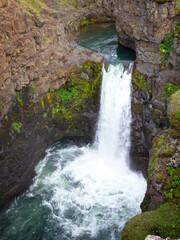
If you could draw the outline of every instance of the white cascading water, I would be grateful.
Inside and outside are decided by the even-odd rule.
[[[129,157],[130,135],[131,109],[131,100],[130,95],[131,75],[132,63],[126,68],[121,64],[114,66],[110,65],[107,71],[103,68],[103,77],[101,99],[100,117],[99,119],[98,128],[96,136],[96,140],[98,148],[98,152],[102,154],[109,155],[114,159],[122,159],[120,160],[122,167],[128,163]]]
[[[52,192],[49,200],[44,202],[52,211],[53,217],[59,224],[63,224],[64,231],[74,238],[88,234],[91,238],[95,238],[103,231],[110,231],[111,239],[115,239],[115,232],[122,228],[128,219],[140,212],[139,206],[142,201],[146,187],[146,183],[142,175],[132,172],[128,167],[130,136],[130,124],[131,118],[130,103],[131,65],[127,69],[121,64],[116,66],[110,65],[107,71],[103,67],[103,79],[101,93],[101,101],[100,114],[95,142],[93,147],[84,147],[79,149],[78,147],[71,147],[66,149],[58,150],[56,154],[56,170],[43,179],[43,185],[51,189]],[[43,164],[42,162],[38,171],[40,175],[43,168],[46,164],[51,153],[49,152]],[[36,184],[41,180],[38,176]],[[78,153],[81,156],[77,157]]]
[[[87,240],[91,239],[114,240],[120,239],[121,231],[126,221],[135,215],[141,212],[139,205],[142,201],[146,190],[146,182],[142,175],[131,171],[128,167],[130,136],[130,125],[131,117],[130,104],[131,64],[127,69],[121,64],[116,66],[109,65],[107,72],[103,67],[103,79],[101,93],[101,103],[99,120],[95,143],[91,148],[87,146],[79,148],[76,146],[70,146],[64,149],[55,145],[47,150],[47,155],[44,160],[39,163],[36,169],[37,173],[34,183],[29,190],[26,195],[27,200],[22,208],[22,203],[19,203],[19,210],[14,209],[12,213],[13,221],[13,228],[8,227],[7,232],[15,236],[15,229],[19,230],[21,225],[22,232],[25,229],[32,229],[33,223],[35,228],[27,234],[27,232],[24,233],[27,238],[20,238],[17,231],[18,239],[39,239],[36,235],[41,227],[44,236],[40,239],[47,240],[51,239],[56,240]],[[47,212],[47,216],[42,219],[34,221],[35,217],[43,214],[37,211]],[[20,213],[21,209],[26,212],[29,207],[29,219],[23,219],[24,214]],[[45,220],[44,226],[39,225]],[[37,208],[37,200],[40,202]],[[37,226],[37,232],[34,230]]]

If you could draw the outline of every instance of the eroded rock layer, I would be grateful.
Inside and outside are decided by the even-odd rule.
[[[159,4],[154,1],[146,1],[140,0],[134,1],[128,0],[130,1],[119,1],[119,5],[116,11],[116,22],[117,32],[120,42],[125,45],[131,47],[136,50],[137,57],[134,74],[133,81],[132,105],[133,117],[132,127],[133,131],[132,146],[132,155],[143,156],[147,154],[151,146],[152,139],[157,133],[166,128],[168,124],[167,117],[167,106],[168,100],[167,91],[167,84],[179,85],[180,75],[179,77],[180,65],[180,50],[179,27],[178,23],[179,19],[177,15],[177,5],[176,1]],[[164,39],[164,46],[162,44]]]
[[[103,57],[88,50],[77,50],[72,48],[69,44],[68,33],[64,33],[67,26],[75,26],[69,22],[65,24],[63,16],[67,16],[65,11],[60,11],[54,10],[55,4],[52,9],[43,2],[38,1],[36,6],[29,1],[20,1],[20,5],[13,1],[1,1],[0,16],[0,115],[0,164],[1,168],[0,183],[0,208],[4,207],[16,196],[22,193],[31,183],[34,173],[34,168],[41,155],[46,150],[47,146],[65,136],[82,136],[90,139],[93,135],[97,118],[98,106],[99,87],[101,79],[101,72]],[[80,25],[82,15],[84,11],[82,8],[82,13],[74,16]],[[73,13],[78,11],[70,8]]]

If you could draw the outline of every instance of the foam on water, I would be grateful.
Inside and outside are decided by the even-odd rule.
[[[56,144],[47,150],[47,154],[43,161],[40,162],[36,168],[37,175],[34,180],[34,184],[30,188],[26,194],[15,202],[13,206],[4,216],[0,218],[0,223],[8,222],[7,227],[0,226],[0,240],[14,239],[23,240],[23,239],[64,240],[93,240],[98,239],[109,240],[120,239],[121,231],[126,221],[135,215],[141,212],[139,206],[144,196],[146,188],[146,182],[140,173],[135,173],[130,170],[128,166],[129,157],[131,113],[130,108],[130,99],[131,65],[127,68],[120,64],[116,66],[110,65],[107,71],[103,68],[103,80],[101,92],[101,102],[100,113],[95,141],[93,146],[85,146],[80,148],[74,145],[70,145],[63,149],[60,144]]]

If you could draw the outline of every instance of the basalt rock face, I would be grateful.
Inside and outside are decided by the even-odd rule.
[[[148,163],[148,156],[149,156],[148,179],[147,191],[141,206],[143,213],[133,218],[127,222],[122,232],[122,239],[131,240],[139,240],[144,239],[149,234],[161,236],[163,238],[171,237],[175,239],[180,236],[179,208],[180,198],[179,194],[180,180],[179,164],[180,164],[179,148],[180,144],[179,139],[179,91],[175,93],[180,87],[180,54],[179,1],[158,1],[129,0],[125,1],[120,1],[115,12],[117,33],[118,33],[119,42],[135,50],[137,55],[134,67],[132,82],[132,139],[131,154],[136,161],[141,165],[144,160]]]
[[[99,86],[101,79],[101,70],[103,57],[90,51],[73,49],[69,44],[65,30],[63,14],[45,5],[40,6],[36,10],[32,6],[26,10],[14,1],[11,0],[7,1],[0,1],[0,114],[0,167],[1,171],[0,178],[0,209],[7,205],[17,196],[25,191],[30,185],[35,174],[34,168],[47,146],[65,136],[79,136],[91,139],[94,134],[95,126],[97,119],[98,106]],[[80,16],[76,16],[77,21],[81,22],[81,13]]]
[[[150,163],[149,161],[147,192],[141,206],[143,213],[134,217],[127,222],[122,232],[122,239],[129,240],[133,240],[135,239],[140,240],[145,238],[149,234],[161,236],[163,238],[169,237],[172,239],[178,239],[180,235],[180,134],[180,90],[170,97],[169,112],[170,123],[170,128],[161,134],[156,136],[153,140],[153,146],[150,152]]]
[[[132,141],[131,154],[139,159],[146,157],[152,145],[152,140],[155,135],[160,132],[168,126],[167,113],[167,107],[168,99],[165,95],[165,89],[167,84],[179,85],[180,75],[179,77],[180,67],[180,49],[179,28],[177,24],[179,20],[179,16],[177,16],[177,5],[176,1],[159,4],[157,2],[148,0],[148,1],[139,0],[133,1],[129,0],[127,1],[120,1],[115,12],[116,18],[116,25],[119,42],[134,49],[137,55],[137,59],[135,63],[134,70],[132,93]],[[166,35],[172,33],[173,42],[170,54],[165,56],[165,50],[159,48]]]
[[[169,108],[170,128],[161,135],[157,136],[153,139],[153,146],[150,152],[150,160],[148,172],[148,182],[147,191],[144,199],[141,205],[142,211],[154,210],[162,204],[168,200],[172,200],[178,204],[180,203],[180,117],[180,90],[171,96],[170,101]]]

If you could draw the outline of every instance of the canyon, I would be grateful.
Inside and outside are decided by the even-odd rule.
[[[64,137],[77,137],[83,139],[90,139],[94,136],[98,110],[99,89],[101,80],[101,71],[104,58],[100,55],[85,49],[81,50],[74,49],[69,43],[75,32],[81,27],[95,23],[115,22],[118,39],[120,43],[135,50],[136,54],[132,80],[132,127],[131,136],[132,142],[130,152],[133,160],[132,169],[135,165],[146,173],[148,164],[148,185],[146,194],[141,206],[144,213],[129,221],[123,230],[122,239],[142,239],[149,234],[160,234],[164,239],[166,234],[171,233],[172,237],[177,237],[179,228],[175,234],[171,225],[164,233],[152,219],[160,217],[163,224],[173,213],[174,225],[179,226],[174,205],[179,206],[179,193],[180,131],[179,113],[180,105],[180,30],[179,1],[130,0],[126,1],[117,0],[103,1],[62,1],[54,0],[34,1],[34,4],[28,1],[0,0],[0,139],[0,164],[1,168],[0,185],[0,209],[7,207],[15,197],[23,193],[30,185],[35,174],[34,168],[43,155],[46,147]],[[67,88],[75,89],[76,99],[65,96],[62,100],[61,95]],[[148,227],[138,228],[136,222],[141,223],[151,220]],[[138,238],[139,231],[142,232],[142,237]],[[147,215],[153,209],[152,216]],[[161,204],[163,208],[158,208]]]

